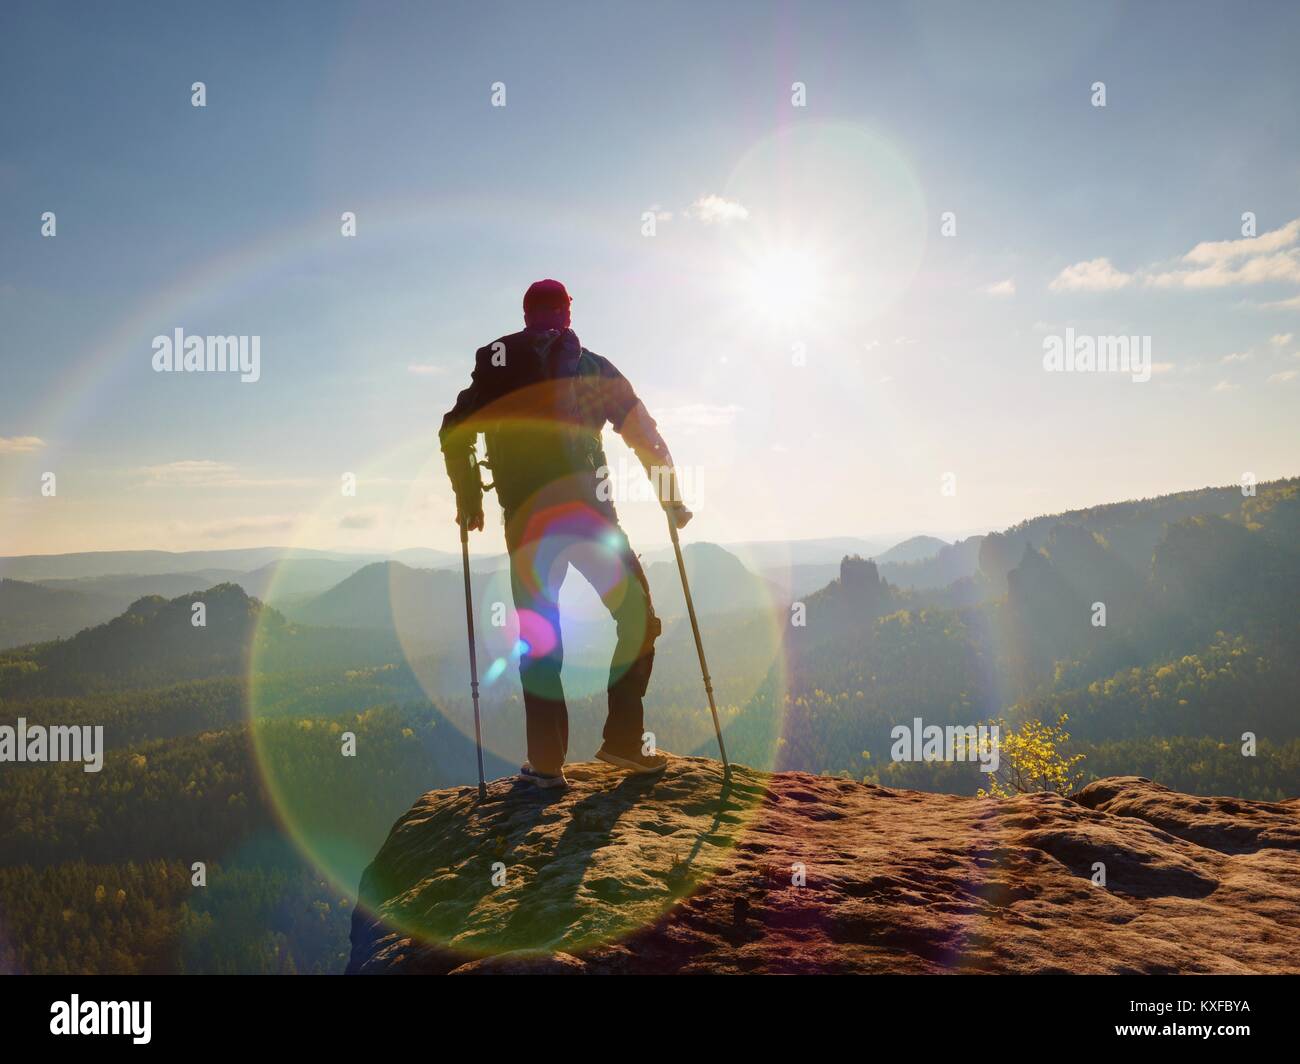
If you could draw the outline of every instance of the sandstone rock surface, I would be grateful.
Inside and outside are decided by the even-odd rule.
[[[1042,794],[1002,801],[904,791],[797,773],[765,774],[738,767],[725,789],[720,764],[706,759],[676,757],[659,780],[630,779],[596,762],[569,767],[570,790],[545,793],[510,779],[495,781],[481,806],[472,787],[427,792],[398,823],[365,875],[353,922],[350,973],[941,973],[1264,973],[1300,971],[1300,799],[1271,803],[1184,795],[1138,777],[1104,778],[1071,798]],[[1092,883],[1096,865],[1104,865],[1105,887]]]

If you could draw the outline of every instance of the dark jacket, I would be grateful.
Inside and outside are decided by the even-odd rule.
[[[439,438],[449,476],[462,510],[471,511],[481,504],[480,478],[475,459],[475,444],[479,431],[487,438],[487,459],[501,504],[507,514],[545,486],[565,480],[578,496],[595,498],[599,470],[606,464],[600,436],[606,422],[619,432],[648,470],[671,467],[672,459],[652,419],[624,376],[608,360],[583,348],[573,331],[528,329],[503,337],[477,350],[472,378],[442,422]]]

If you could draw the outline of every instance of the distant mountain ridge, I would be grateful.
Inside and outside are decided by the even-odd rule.
[[[776,591],[758,575],[752,572],[731,552],[716,544],[701,542],[686,545],[683,549],[683,558],[697,614],[716,614],[769,608]],[[654,562],[645,568],[656,614],[665,618],[684,616],[686,611],[678,566],[674,560]]]
[[[368,564],[324,592],[283,606],[286,616],[311,625],[392,630],[398,624],[405,633],[439,644],[464,640],[463,575],[457,570],[416,569],[395,560]],[[684,547],[683,554],[697,612],[706,614],[763,609],[772,602],[773,589],[727,550],[710,543],[692,543]],[[659,561],[644,567],[657,614],[668,619],[685,615],[684,599],[676,562]],[[579,574],[570,570],[565,583],[565,596],[578,595],[593,601],[584,603],[584,611],[598,612],[594,593]],[[485,577],[476,573],[474,581],[475,602],[481,606]]]
[[[352,556],[344,553],[299,548],[260,547],[218,550],[170,552],[161,550],[85,552],[43,555],[0,556],[0,576],[32,582],[49,579],[74,579],[87,577],[138,575],[156,575],[212,569],[221,569],[248,572],[284,558],[321,558],[344,559]]]
[[[217,676],[248,675],[255,656],[261,654],[264,671],[291,670],[348,660],[356,664],[399,661],[401,649],[389,633],[293,625],[280,612],[247,595],[237,584],[226,583],[171,599],[155,596],[140,598],[113,620],[84,629],[71,638],[13,649],[0,656],[0,695],[83,693],[109,687],[146,687]]]
[[[121,611],[123,605],[112,596],[52,587],[10,579],[0,579],[0,650],[24,644],[66,637],[84,628],[107,621]]]
[[[900,542],[888,550],[871,558],[878,564],[902,564],[923,561],[933,557],[950,545],[947,541],[928,535],[917,535]]]
[[[463,576],[452,570],[415,569],[399,561],[380,561],[364,566],[323,592],[284,607],[286,616],[303,623],[328,627],[391,630],[398,628],[436,644],[464,639]]]
[[[248,572],[220,569],[152,574],[127,574],[48,579],[35,582],[0,580],[0,649],[73,636],[84,628],[107,622],[127,610],[136,600],[156,596],[169,599],[202,591],[223,583],[238,584],[248,595],[265,601],[278,602],[325,590],[360,567],[357,561],[322,558],[284,558]]]
[[[114,618],[139,598],[156,594],[169,599],[223,583],[238,584],[247,595],[279,605],[293,618],[311,625],[393,631],[393,611],[413,619],[406,629],[435,641],[461,638],[457,603],[462,593],[456,555],[422,549],[397,553],[434,564],[431,569],[336,552],[271,548],[191,552],[133,551],[0,558],[0,624],[0,648],[68,636]],[[995,600],[1008,592],[1008,574],[1024,560],[1026,549],[1049,549],[1056,563],[1066,554],[1080,559],[1092,536],[1103,546],[1093,562],[1115,559],[1112,601],[1123,601],[1126,587],[1140,585],[1167,526],[1190,517],[1236,513],[1244,501],[1239,486],[1203,489],[1040,516],[996,532],[947,544],[934,536],[913,536],[876,554],[878,577],[902,591],[931,592],[930,600],[955,606]],[[864,539],[836,539],[742,544],[747,560],[785,558],[786,562],[754,573],[730,548],[708,543],[689,543],[684,550],[697,608],[704,613],[738,612],[808,597],[836,580],[840,561],[810,561]],[[685,611],[674,561],[650,553],[645,566],[658,612],[668,619]],[[504,564],[499,555],[475,563],[476,581]],[[1300,483],[1294,480],[1257,485],[1261,498]],[[225,563],[184,571],[170,568],[182,563]],[[1069,528],[1079,531],[1069,549],[1063,537]],[[13,573],[36,574],[18,581]],[[366,579],[348,582],[368,569]]]

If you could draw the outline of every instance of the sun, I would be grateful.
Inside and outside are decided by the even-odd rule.
[[[793,324],[815,317],[825,297],[826,280],[819,256],[806,249],[791,247],[780,247],[766,250],[755,257],[743,272],[742,288],[753,310],[763,317],[780,323]]]

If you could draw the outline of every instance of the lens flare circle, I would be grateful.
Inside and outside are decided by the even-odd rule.
[[[473,737],[460,558],[443,555],[432,570],[376,561],[348,579],[386,599],[387,629],[338,629],[335,661],[304,663],[284,648],[313,623],[312,606],[338,593],[338,588],[305,604],[277,587],[293,566],[283,562],[270,583],[250,657],[249,716],[258,768],[286,834],[336,888],[351,895],[393,822],[423,789],[473,784]],[[539,509],[533,531],[545,547],[530,558],[523,575],[535,580],[579,559],[596,587],[570,572],[560,605],[566,654],[564,677],[573,731],[571,748],[580,758],[599,745],[614,629],[605,600],[618,602],[622,537],[590,536],[596,525],[581,505]],[[762,769],[776,763],[784,704],[783,607],[767,578],[755,583],[763,591],[740,616],[717,612],[704,543],[686,546],[722,719],[733,758]],[[550,634],[544,617],[515,614],[506,558],[489,552],[504,540],[491,520],[474,555],[473,606],[480,659],[484,748],[494,775],[509,771],[523,756],[524,721],[517,670],[521,652],[544,651]],[[663,750],[718,756],[675,563],[664,545],[644,565],[664,627],[647,701],[646,719]],[[358,498],[369,496],[369,485],[385,485],[390,554],[397,554],[441,523],[454,535],[454,506],[440,459],[424,435],[382,454],[355,470]],[[289,548],[330,541],[359,503],[324,489],[318,507],[298,522]],[[648,909],[626,923],[602,929],[600,942],[631,935],[652,918]],[[761,802],[738,801],[732,844],[741,837]],[[714,862],[700,861],[690,891],[708,880]],[[429,928],[414,921],[402,931],[429,939]],[[276,603],[289,612],[288,623],[280,621]]]

